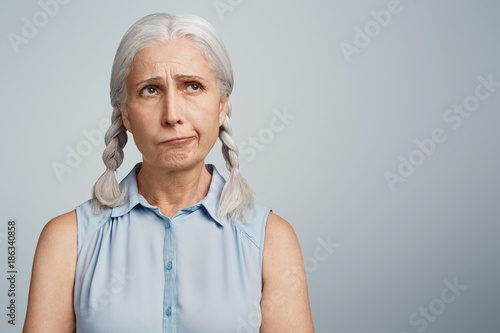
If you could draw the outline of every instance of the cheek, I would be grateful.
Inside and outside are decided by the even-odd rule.
[[[192,123],[197,130],[203,142],[210,145],[214,143],[217,138],[219,133],[218,117],[211,114],[210,117],[204,116],[196,117],[196,119],[193,119]]]
[[[153,111],[143,110],[142,112],[138,110],[135,110],[130,113],[130,123],[131,127],[137,131],[148,133],[148,129],[151,129],[156,120],[153,116],[156,113]]]
[[[150,144],[150,143],[154,138],[154,133],[153,129],[155,128],[153,120],[148,118],[146,115],[136,113],[131,115],[130,120],[130,124],[132,131],[133,139],[137,147],[141,152],[145,150]]]

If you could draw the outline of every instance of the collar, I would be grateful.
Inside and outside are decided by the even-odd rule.
[[[144,197],[138,192],[137,181],[137,175],[142,165],[142,162],[138,162],[120,183],[119,185],[121,189],[126,191],[125,200],[127,201],[122,205],[113,207],[111,213],[111,217],[118,217],[128,213],[131,209],[132,210],[138,203],[147,208],[157,208],[154,206],[150,205]],[[226,223],[225,218],[221,219],[217,218],[217,209],[220,196],[226,180],[222,177],[213,164],[205,164],[206,169],[212,174],[212,177],[208,193],[200,202],[183,209],[192,211],[201,206],[203,206],[209,214],[211,218],[222,226]]]

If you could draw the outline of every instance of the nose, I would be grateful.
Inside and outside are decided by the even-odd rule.
[[[178,92],[174,88],[169,88],[164,96],[165,96],[162,107],[162,126],[172,126],[175,124],[184,124],[183,113],[183,104]]]

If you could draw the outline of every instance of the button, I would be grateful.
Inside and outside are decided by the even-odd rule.
[[[170,260],[167,264],[166,268],[168,269],[166,270],[171,270],[172,268],[172,263]]]
[[[167,220],[165,223],[167,229],[169,229],[171,225],[170,226],[170,221]]]
[[[171,315],[171,307],[169,306],[166,310],[166,315],[169,316]]]

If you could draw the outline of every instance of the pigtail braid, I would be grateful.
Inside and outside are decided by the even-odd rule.
[[[219,138],[222,143],[222,153],[226,162],[226,166],[230,173],[222,192],[219,202],[218,211],[219,218],[228,215],[232,219],[241,221],[248,224],[248,219],[247,214],[248,208],[254,204],[254,192],[241,174],[239,169],[238,148],[232,137],[232,129],[230,121],[231,109],[231,105],[228,101],[226,117],[223,124],[219,129]]]
[[[111,125],[105,135],[105,141],[106,147],[102,155],[103,161],[106,166],[106,170],[99,178],[94,185],[92,191],[92,200],[94,212],[98,213],[102,212],[105,208],[117,206],[125,203],[126,190],[122,191],[119,186],[115,174],[116,171],[123,161],[124,157],[123,149],[127,142],[127,131],[123,124],[121,113],[118,106],[114,106],[111,120]]]

